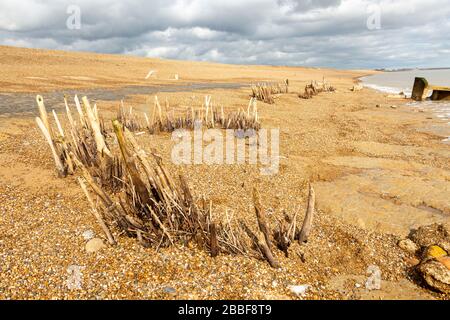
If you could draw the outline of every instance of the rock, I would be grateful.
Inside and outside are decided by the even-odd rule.
[[[407,252],[412,254],[416,253],[419,248],[418,247],[412,240],[408,239],[403,239],[398,242],[398,246],[403,250]]]
[[[439,242],[438,245],[443,249],[449,254],[450,254],[450,242],[442,241],[443,242]]]
[[[405,258],[405,261],[408,265],[413,266],[418,266],[416,265],[420,264],[420,260],[415,257],[411,258]]]
[[[420,247],[426,247],[431,246],[437,244],[441,247],[445,249],[450,242],[450,233],[447,226],[443,224],[437,223],[433,224],[419,227],[418,229],[411,232],[409,238]]]
[[[380,108],[381,107],[380,104],[376,104],[376,108]]]
[[[423,263],[418,266],[417,269],[424,279],[429,286],[441,292],[446,294],[450,293],[450,270],[443,264],[438,261],[434,260],[430,260]]]
[[[352,91],[354,92],[359,91],[363,89],[363,86],[360,84],[356,84],[358,85],[354,85],[351,90]]]
[[[176,294],[176,289],[172,287],[167,287],[169,286],[165,287],[164,286],[163,290],[165,293],[172,294],[172,295]]]
[[[87,242],[85,248],[87,253],[93,253],[98,251],[106,247],[102,240],[98,238],[93,238]]]
[[[442,257],[447,256],[447,252],[443,249],[440,247],[436,245],[432,245],[427,248],[424,253],[424,259],[429,259],[438,258]]]
[[[436,258],[436,260],[443,264],[448,269],[450,269],[450,256],[444,256],[446,257],[442,257]]]
[[[95,234],[93,230],[87,229],[89,230],[87,230],[82,233],[83,238],[87,241],[93,239],[95,236]]]
[[[288,288],[291,292],[300,297],[304,297],[305,295],[309,288],[310,290],[310,285],[289,285]]]
[[[395,109],[399,108],[398,107],[397,105],[391,105],[390,108]]]

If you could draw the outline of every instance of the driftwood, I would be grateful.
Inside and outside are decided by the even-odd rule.
[[[308,240],[309,235],[312,227],[315,207],[315,193],[313,188],[311,184],[310,183],[309,190],[308,203],[306,213],[301,230],[299,235],[299,239],[298,240],[300,244],[306,243]]]

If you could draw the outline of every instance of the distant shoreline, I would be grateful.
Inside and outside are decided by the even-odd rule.
[[[405,71],[420,70],[424,71],[441,70],[449,70],[450,68],[450,67],[438,67],[434,68],[410,68],[392,69],[375,69],[375,71],[388,72],[400,72]]]

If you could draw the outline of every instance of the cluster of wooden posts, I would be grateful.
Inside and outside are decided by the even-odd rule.
[[[49,145],[60,176],[75,175],[91,207],[91,211],[111,245],[117,244],[117,236],[123,234],[136,238],[143,246],[156,248],[169,246],[178,243],[194,242],[213,256],[221,254],[240,254],[266,259],[273,268],[281,266],[273,253],[274,246],[287,254],[289,245],[297,239],[301,244],[306,241],[311,228],[314,209],[314,192],[311,187],[306,216],[302,228],[297,228],[297,215],[285,217],[276,230],[272,232],[259,199],[258,191],[254,189],[254,205],[259,230],[255,232],[242,221],[236,221],[225,214],[225,218],[219,219],[214,218],[212,203],[204,199],[199,199],[192,193],[187,180],[181,175],[176,178],[172,176],[155,150],[149,151],[142,149],[136,140],[135,135],[130,129],[136,129],[133,123],[132,110],[125,111],[122,105],[118,115],[124,123],[116,119],[112,121],[112,130],[107,129],[95,104],[92,108],[87,98],[83,97],[81,101],[75,96],[75,113],[65,99],[67,122],[65,130],[57,115],[53,110],[54,125],[47,113],[42,96],[37,96],[37,100],[40,116],[35,119]],[[213,120],[216,110],[208,109],[210,98],[207,98],[205,114],[192,118],[216,124],[220,123],[222,127],[233,118],[220,116]],[[252,101],[245,115],[257,123],[257,110]],[[146,123],[161,128],[163,123],[158,114],[158,120]]]
[[[285,93],[289,93],[289,80],[286,79],[284,83],[272,83],[264,82],[251,85],[252,96],[258,100],[271,104],[275,103],[275,98],[281,94]],[[323,92],[332,92],[336,91],[336,88],[327,82],[326,82],[324,78],[322,82],[313,81],[305,86],[304,91],[297,96],[304,99],[309,99]]]
[[[323,80],[320,84],[316,81],[311,81],[311,83],[306,85],[303,93],[299,94],[299,97],[303,99],[310,99],[314,96],[318,95],[319,93],[326,92],[333,92],[337,89],[323,79]]]
[[[287,79],[282,83],[273,83],[265,82],[254,84],[251,87],[252,93],[252,97],[256,98],[257,100],[262,101],[269,104],[274,104],[276,95],[289,92],[289,80]]]
[[[167,99],[163,109],[156,95],[154,105],[150,118],[144,111],[143,119],[134,111],[132,107],[126,108],[122,102],[118,112],[117,119],[126,127],[131,131],[139,131],[148,130],[151,134],[161,132],[171,132],[178,129],[193,129],[205,127],[207,128],[230,129],[240,129],[245,130],[250,129],[259,130],[260,126],[256,101],[256,99],[251,98],[248,105],[247,110],[241,109],[234,112],[224,112],[223,106],[218,107],[213,104],[211,100],[211,96],[205,96],[205,102],[200,108],[190,107],[176,116],[173,109],[171,110]]]

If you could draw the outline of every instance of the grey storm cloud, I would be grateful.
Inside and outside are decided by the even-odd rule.
[[[450,66],[450,0],[380,0],[376,1],[362,0],[201,0],[152,1],[138,0],[119,1],[109,0],[60,0],[56,1],[30,0],[1,0],[0,5],[0,44],[16,46],[131,54],[143,56],[231,63],[314,66],[326,66],[344,68],[376,68],[383,67]],[[72,12],[67,10],[73,6],[81,11],[80,29],[69,29],[66,23]],[[379,28],[368,28],[367,19],[379,22]]]

